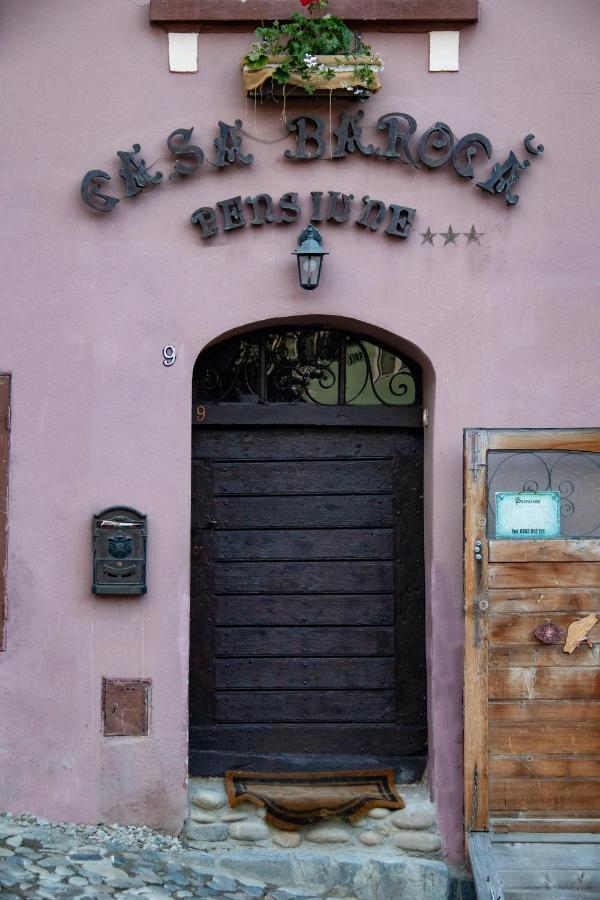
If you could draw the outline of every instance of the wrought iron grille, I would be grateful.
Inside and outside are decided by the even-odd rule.
[[[415,363],[399,356],[388,348],[356,334],[314,326],[260,331],[230,339],[206,350],[197,359],[194,371],[194,400],[198,403],[290,404],[416,406],[421,403],[421,386],[420,369]]]
[[[494,538],[496,534],[495,503],[495,493],[502,491],[512,492],[527,491],[557,491],[560,495],[560,510],[561,536],[579,538],[600,536],[600,453],[584,453],[576,451],[523,451],[513,452],[491,451],[488,455],[488,475],[489,537]]]

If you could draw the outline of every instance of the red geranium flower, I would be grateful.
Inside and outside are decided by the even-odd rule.
[[[316,0],[300,0],[301,5],[307,7],[305,6],[310,6]]]

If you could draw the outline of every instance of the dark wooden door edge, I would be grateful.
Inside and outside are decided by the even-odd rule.
[[[352,26],[359,26],[364,30],[406,31],[425,31],[447,29],[457,29],[477,22],[479,15],[479,0],[336,0],[335,14],[341,16]],[[217,31],[237,29],[250,30],[265,21],[284,18],[299,8],[296,0],[248,0],[244,3],[219,0],[150,0],[150,22],[168,27],[185,25],[193,30],[208,30]]]
[[[491,835],[487,832],[472,832],[467,835],[467,847],[478,900],[505,900],[505,896],[500,875],[495,862]]]

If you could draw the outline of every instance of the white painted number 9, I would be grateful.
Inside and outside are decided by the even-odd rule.
[[[176,360],[177,352],[175,347],[171,345],[164,346],[162,351],[163,357],[163,365],[169,367],[173,365]]]

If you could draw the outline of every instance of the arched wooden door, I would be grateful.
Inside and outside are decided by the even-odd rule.
[[[405,781],[421,775],[426,754],[426,689],[423,566],[421,384],[417,365],[360,336],[314,326],[250,333],[219,344],[200,354],[194,370],[192,456],[192,553],[190,681],[190,774],[221,775],[227,768],[322,769],[391,765]]]

